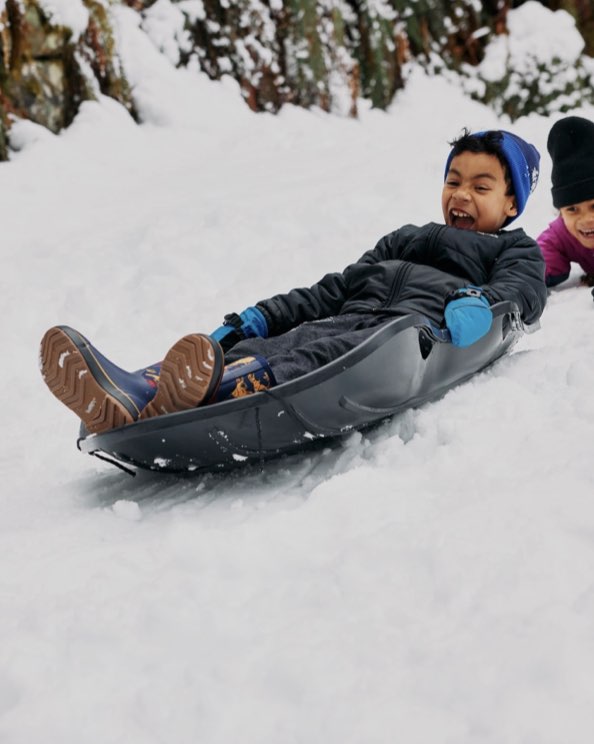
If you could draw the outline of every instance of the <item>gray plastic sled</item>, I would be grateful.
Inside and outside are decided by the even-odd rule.
[[[329,438],[339,437],[436,398],[491,364],[513,346],[524,330],[534,330],[537,326],[524,328],[517,307],[506,301],[493,306],[494,321],[490,332],[471,347],[460,349],[451,344],[448,331],[436,330],[425,316],[411,315],[389,321],[362,344],[333,362],[298,379],[253,395],[141,421],[99,434],[89,435],[82,429],[78,442],[79,450],[103,458],[126,469],[130,466],[161,472],[202,472],[223,470],[292,453]]]

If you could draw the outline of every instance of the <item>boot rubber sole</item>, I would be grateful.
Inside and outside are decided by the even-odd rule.
[[[167,353],[161,364],[160,376],[156,395],[145,407],[139,415],[139,420],[195,408],[204,402],[209,402],[218,389],[224,371],[224,353],[218,342],[203,334],[189,334],[178,341]]]
[[[76,331],[66,326],[57,326],[48,330],[42,340],[40,350],[40,366],[42,375],[51,392],[80,418],[89,433],[98,433],[134,422],[141,412],[133,400],[115,384],[94,353],[88,341]]]
[[[154,398],[142,410],[112,379],[93,351],[92,347],[82,335],[67,326],[57,326],[48,330],[42,340],[40,350],[40,366],[43,379],[52,393],[78,416],[89,433],[94,434],[130,424],[136,421],[170,413],[191,409],[212,398],[218,389],[224,368],[224,353],[217,342],[202,334],[191,334],[180,339],[167,353],[162,363],[158,388]]]

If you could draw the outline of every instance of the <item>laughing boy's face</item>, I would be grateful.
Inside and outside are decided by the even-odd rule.
[[[442,194],[442,208],[445,221],[447,225],[458,228],[489,233],[493,233],[501,229],[507,218],[517,215],[515,197],[507,193],[509,189],[503,166],[496,156],[486,153],[476,153],[464,151],[452,159],[444,184]]]

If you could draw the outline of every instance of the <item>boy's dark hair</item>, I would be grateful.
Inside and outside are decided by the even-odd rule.
[[[452,148],[450,155],[450,160],[463,152],[484,153],[497,157],[503,168],[505,181],[507,185],[506,195],[515,196],[514,189],[508,162],[503,150],[503,136],[502,132],[495,130],[490,130],[483,133],[479,136],[470,133],[470,130],[464,127],[462,135],[448,143]]]

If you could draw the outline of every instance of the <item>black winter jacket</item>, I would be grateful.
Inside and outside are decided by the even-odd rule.
[[[438,324],[442,324],[445,299],[453,290],[472,284],[481,287],[491,304],[507,300],[517,303],[525,323],[533,323],[541,316],[546,302],[545,265],[539,246],[520,229],[490,234],[468,231],[434,223],[421,226],[407,225],[383,237],[375,247],[340,273],[329,273],[310,288],[300,288],[260,301],[257,305],[267,320],[270,335],[278,335],[304,322],[352,312],[398,316],[411,313],[422,313]]]

